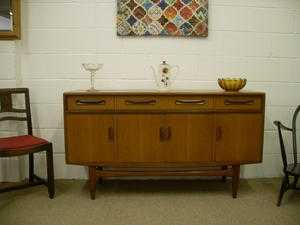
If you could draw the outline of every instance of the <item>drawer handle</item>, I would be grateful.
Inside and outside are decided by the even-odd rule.
[[[156,104],[156,100],[125,100],[125,103],[128,105],[140,105],[138,104],[145,105],[152,105]]]
[[[77,100],[76,103],[78,105],[84,105],[89,104],[93,105],[91,104],[101,105],[105,105],[106,101],[105,100],[89,99],[79,99],[81,100]]]
[[[247,100],[241,100],[243,99],[238,100],[234,99],[225,99],[224,104],[227,105],[238,105],[242,104],[246,105],[250,105],[254,104],[255,100],[251,99]]]
[[[189,100],[182,99],[178,99],[174,102],[178,105],[185,104],[193,104],[202,105],[206,104],[206,100],[199,100],[195,99]]]

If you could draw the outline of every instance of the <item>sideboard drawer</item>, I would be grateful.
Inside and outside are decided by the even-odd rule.
[[[81,96],[68,96],[67,99],[67,110],[73,111],[96,110],[94,111],[103,110],[113,110],[115,106],[114,101],[114,97],[112,96],[89,95],[83,96],[85,95]]]
[[[190,110],[197,110],[208,109],[213,107],[213,97],[207,96],[195,95],[197,96],[191,95],[193,96],[182,95],[184,96],[176,96],[168,97],[168,98],[166,102],[168,103],[166,104],[169,110],[181,111]]]
[[[148,95],[150,96],[145,95],[147,96],[117,96],[116,105],[117,110],[158,110],[162,108],[163,107],[163,103],[160,97]]]
[[[247,95],[249,96],[217,96],[215,99],[215,107],[217,108],[227,110],[225,109],[232,110],[236,110],[241,111],[246,110],[261,111],[262,107],[262,96],[251,96]]]

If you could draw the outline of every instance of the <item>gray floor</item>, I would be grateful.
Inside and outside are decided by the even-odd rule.
[[[78,180],[62,180],[56,181],[57,196],[52,201],[47,198],[46,188],[41,186],[0,195],[0,224],[4,225],[19,224],[17,225],[66,224],[101,224],[106,225],[119,224],[133,225],[137,224],[150,225],[198,225],[202,224],[225,225],[235,225],[239,224],[248,225],[269,225],[273,224],[284,225],[300,225],[300,192],[290,191],[285,195],[281,208],[275,206],[280,183],[280,179],[258,179],[241,181],[238,199],[231,199],[231,185],[230,181],[223,183],[219,180],[202,180],[108,180],[98,186],[96,200],[90,200],[86,181]]]

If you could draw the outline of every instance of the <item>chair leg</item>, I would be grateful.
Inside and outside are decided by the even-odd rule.
[[[282,183],[279,194],[277,204],[278,208],[281,204],[281,203],[283,196],[287,189],[288,183],[289,185],[289,180],[288,175],[285,175],[282,181]]]
[[[34,181],[34,155],[35,154],[31,153],[29,155],[29,183],[33,183]]]
[[[53,199],[55,194],[54,174],[53,159],[53,153],[52,144],[49,145],[51,146],[47,149],[46,153],[47,163],[47,180],[48,194],[50,199]]]
[[[297,183],[299,179],[299,176],[295,176],[294,178],[294,182],[293,185],[295,189],[297,187]]]

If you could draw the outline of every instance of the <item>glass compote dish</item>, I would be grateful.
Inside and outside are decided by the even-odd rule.
[[[97,71],[103,67],[103,64],[95,63],[83,63],[82,65],[85,70],[90,72],[90,80],[91,84],[90,85],[90,89],[86,90],[89,91],[96,91],[95,87],[94,86],[94,81],[95,83],[94,79]]]

